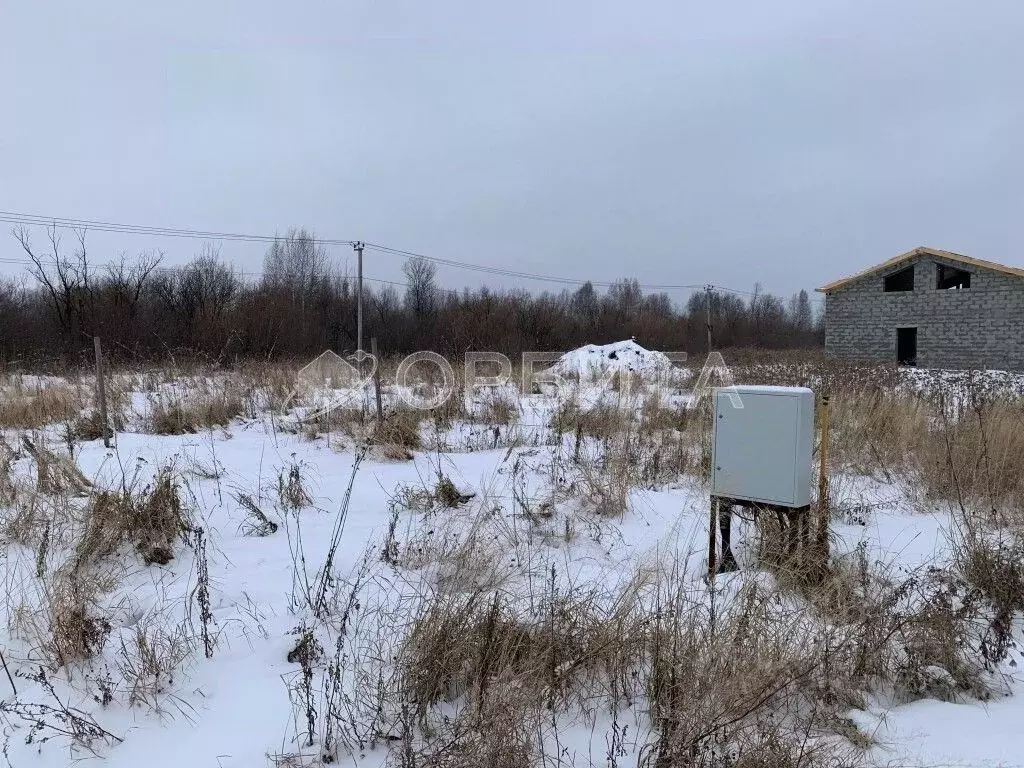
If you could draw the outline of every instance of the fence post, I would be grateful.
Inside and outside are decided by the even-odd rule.
[[[822,395],[821,402],[821,413],[819,459],[818,498],[819,511],[818,530],[818,551],[821,562],[822,570],[827,565],[829,554],[829,522],[830,518],[827,479],[827,463],[829,443],[829,409],[830,397],[827,392]]]
[[[98,407],[101,423],[101,429],[105,448],[110,448],[110,432],[108,419],[106,395],[102,353],[100,337],[94,336],[95,365],[96,387]]]
[[[378,425],[383,421],[382,398],[380,384],[380,360],[378,354],[378,347],[376,337],[371,337],[371,353],[374,359],[374,375],[373,373],[375,391]]]
[[[713,586],[714,578],[717,572],[716,541],[717,530],[719,525],[719,501],[717,497],[713,495],[710,498],[709,537],[708,564],[708,576],[709,584]]]

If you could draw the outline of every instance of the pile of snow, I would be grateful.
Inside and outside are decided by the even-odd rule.
[[[602,345],[589,344],[565,354],[548,371],[563,376],[577,377],[581,380],[592,380],[609,376],[617,372],[633,372],[645,377],[653,378],[669,373],[673,367],[669,358],[663,352],[647,350],[632,340],[628,340]]]

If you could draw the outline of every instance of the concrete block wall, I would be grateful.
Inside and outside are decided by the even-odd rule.
[[[913,292],[883,292],[884,277],[908,266],[906,262],[886,272],[865,277],[826,295],[826,354],[853,359],[896,362],[896,328],[917,327],[917,364],[922,367],[947,368],[982,368],[1024,370],[1024,278],[966,265],[923,254],[911,261],[915,271]],[[957,290],[938,290],[936,268],[938,262],[971,272],[971,288]]]

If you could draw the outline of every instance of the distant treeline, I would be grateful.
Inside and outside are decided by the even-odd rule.
[[[236,359],[304,358],[330,348],[342,353],[356,349],[356,280],[333,264],[327,251],[305,230],[293,231],[269,245],[260,277],[248,277],[220,258],[216,248],[206,245],[187,266],[165,269],[158,256],[124,257],[114,265],[88,252],[85,233],[64,236],[51,229],[43,239],[23,229],[14,233],[28,257],[28,274],[20,279],[0,281],[0,364],[78,364],[89,359],[94,334],[101,337],[109,357],[124,363],[177,357],[229,364]],[[648,348],[696,353],[707,348],[706,293],[697,291],[682,307],[664,293],[644,293],[636,280],[623,279],[601,292],[588,283],[559,293],[488,289],[453,291],[437,287],[435,263],[414,257],[404,265],[405,283],[396,285],[367,282],[364,287],[364,344],[374,335],[383,353],[405,353],[422,349],[457,355],[469,350],[497,350],[515,359],[524,351],[561,350],[633,337]],[[787,300],[755,290],[750,296],[715,291],[710,297],[714,347],[796,348],[821,346],[822,330],[805,290]]]

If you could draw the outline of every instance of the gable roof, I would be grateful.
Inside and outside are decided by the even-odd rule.
[[[948,251],[923,246],[919,246],[879,264],[852,275],[829,283],[816,289],[819,292],[827,293],[846,286],[851,283],[874,274],[883,272],[903,262],[908,261],[920,256],[931,256],[943,259],[1018,277],[1024,277],[1024,269],[1012,267],[997,263],[974,258]]]

